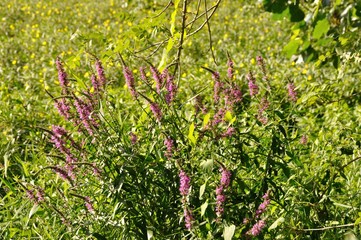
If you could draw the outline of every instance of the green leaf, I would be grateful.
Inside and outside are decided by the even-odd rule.
[[[328,31],[330,27],[329,23],[326,17],[325,19],[321,20],[318,21],[314,29],[313,34],[313,38],[318,39],[320,39],[322,35],[326,34]]]
[[[39,205],[38,204],[34,204],[31,210],[30,210],[28,218],[30,219],[37,211],[39,209]]]
[[[210,115],[211,117],[210,113],[208,113],[204,116],[203,123],[203,128],[207,125],[210,119]]]
[[[165,49],[163,49],[162,57],[160,62],[158,66],[158,69],[160,72],[163,71],[167,64],[168,56],[167,50]]]
[[[277,219],[268,229],[269,230],[271,230],[277,228],[279,225],[285,221],[284,217],[281,217]]]
[[[283,48],[283,52],[285,52],[287,57],[289,58],[293,55],[296,54],[298,49],[301,44],[302,41],[298,38],[292,40]]]
[[[290,16],[291,14],[290,18],[291,22],[299,22],[303,20],[305,16],[304,12],[300,9],[298,5],[292,4],[289,6]]]
[[[201,217],[204,215],[206,210],[208,206],[208,199],[206,202],[201,205]]]
[[[16,189],[12,186],[10,182],[9,182],[5,179],[0,176],[0,180],[13,192],[16,192]]]
[[[232,226],[227,226],[224,228],[223,237],[224,235],[224,240],[231,240],[234,234],[235,230],[235,225],[230,225]]]
[[[205,170],[212,170],[214,161],[211,159],[204,161],[201,162],[200,166]]]
[[[348,232],[344,234],[344,240],[358,240],[358,239],[353,232],[349,231]]]
[[[173,37],[169,39],[168,42],[166,49],[166,52],[169,53],[169,52],[172,48],[174,44],[174,40]]]
[[[204,194],[207,182],[207,180],[202,186],[201,184],[199,195],[199,199],[202,199],[203,194]]]
[[[9,165],[9,156],[10,155],[6,154],[4,156],[4,173],[5,179],[7,176],[7,172]]]
[[[194,146],[196,143],[196,137],[194,135],[194,130],[195,128],[194,123],[192,123],[189,128],[188,138]]]

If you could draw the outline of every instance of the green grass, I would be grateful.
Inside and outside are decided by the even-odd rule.
[[[54,207],[58,207],[62,200],[57,198],[62,188],[67,188],[50,172],[37,173],[54,161],[47,155],[53,151],[46,132],[54,124],[69,126],[57,113],[51,98],[46,92],[59,97],[60,91],[55,64],[56,57],[60,56],[65,61],[65,68],[73,80],[71,86],[75,89],[82,89],[89,84],[90,73],[94,72],[92,53],[102,60],[110,83],[108,87],[109,99],[117,108],[113,112],[118,122],[125,122],[124,128],[128,131],[139,116],[129,117],[137,111],[126,89],[121,64],[117,56],[120,52],[136,75],[138,65],[145,65],[144,58],[157,65],[162,57],[164,44],[153,54],[155,47],[141,51],[145,47],[169,37],[171,8],[159,17],[155,17],[165,6],[167,1],[107,1],[97,3],[93,1],[4,1],[0,3],[0,67],[0,197],[0,235],[6,239],[21,239],[40,238],[51,239],[70,238],[75,233],[65,229],[57,216],[41,206],[33,216],[34,206],[26,197],[24,184],[33,184],[45,187]],[[326,65],[317,67],[309,63],[297,64],[286,58],[282,50],[291,35],[290,24],[285,21],[273,21],[271,15],[263,11],[260,5],[246,1],[224,0],[210,22],[215,63],[210,52],[209,34],[206,28],[185,40],[180,73],[180,94],[186,96],[184,101],[190,99],[199,91],[208,87],[205,93],[212,94],[211,77],[201,66],[208,67],[226,75],[227,50],[235,63],[236,80],[245,90],[247,86],[246,74],[257,69],[256,55],[264,56],[272,85],[280,96],[287,94],[286,84],[292,80],[297,87],[299,99],[289,120],[295,118],[298,131],[288,138],[306,134],[309,138],[309,147],[298,148],[295,140],[285,147],[295,152],[285,155],[285,161],[292,159],[287,166],[291,169],[292,176],[285,182],[281,177],[275,179],[285,191],[268,217],[274,221],[282,215],[290,222],[289,228],[283,225],[278,233],[271,231],[269,237],[311,239],[320,238],[329,239],[334,235],[341,236],[350,229],[360,236],[359,227],[341,228],[337,230],[306,233],[302,235],[292,228],[313,228],[354,223],[359,217],[360,193],[359,188],[360,174],[358,161],[351,161],[360,156],[361,133],[358,126],[361,119],[359,75],[357,63],[344,61],[339,69]],[[257,137],[264,138],[263,144],[269,145],[271,140],[270,133],[257,130]],[[176,54],[176,47],[169,51],[168,64]],[[188,10],[191,16],[197,10],[193,2]],[[184,118],[189,118],[191,106],[186,104],[187,113]],[[278,217],[276,207],[283,206]],[[74,205],[79,204],[78,200],[71,200]],[[262,74],[256,72],[256,77],[260,78]],[[162,141],[158,139],[158,151]],[[177,14],[177,25],[181,19]],[[215,236],[221,236],[218,229]]]

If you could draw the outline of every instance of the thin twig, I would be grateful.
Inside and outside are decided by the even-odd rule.
[[[206,16],[207,30],[208,28],[209,41],[210,49],[214,63],[217,65],[218,65],[215,58],[212,44],[212,37],[211,30],[209,22],[208,14],[206,10],[205,14]],[[205,9],[207,9],[207,0],[204,1]]]
[[[309,229],[296,229],[294,230],[301,231],[322,231],[330,229],[338,228],[349,227],[355,226],[360,224],[361,222],[360,222],[356,224],[354,223],[341,225],[331,226],[319,228]]]
[[[155,16],[151,18],[157,18],[158,17],[168,9],[172,4],[173,3],[172,0],[170,0],[164,9],[159,13]]]
[[[177,55],[176,60],[175,59],[176,64],[173,75],[175,77],[177,70],[180,75],[181,69],[180,60],[181,54],[183,47],[184,36],[186,25],[186,18],[187,4],[187,0],[183,0],[182,20],[181,33],[180,39],[178,47]],[[180,76],[178,79],[178,88],[179,86],[179,82]]]
[[[199,11],[201,3],[202,0],[198,0],[196,14],[195,12],[195,17],[193,19],[190,23],[190,26],[188,31],[190,32],[192,29],[195,22],[198,18]],[[188,27],[189,24],[188,23],[186,27]],[[205,12],[207,12],[206,10]]]
[[[202,28],[203,30],[204,25],[208,23],[207,22],[211,19],[213,15],[216,11],[220,4],[222,0],[218,0],[214,6],[215,7],[212,7],[213,10],[212,11],[205,21],[194,31],[189,34],[187,34],[187,37],[191,36],[195,34],[201,30]],[[206,10],[204,14],[208,13],[208,11],[207,12]]]

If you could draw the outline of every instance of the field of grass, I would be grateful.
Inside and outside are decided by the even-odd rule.
[[[271,13],[265,12],[260,2],[242,1],[187,1],[187,16],[182,16],[183,1],[158,1],[148,0],[66,1],[4,0],[0,5],[0,239],[233,239],[342,239],[358,239],[361,235],[360,156],[361,144],[360,69],[358,57],[343,52],[339,67],[287,58],[284,47],[295,32],[288,20],[275,20]],[[68,120],[59,114],[53,104],[62,99],[68,102],[72,116]],[[98,89],[90,79],[92,75],[101,77],[98,66],[100,60],[108,83]],[[64,87],[58,77],[57,58],[62,62],[69,83]],[[216,8],[209,22],[204,22],[204,8]],[[91,113],[85,120],[77,104],[91,108]],[[158,85],[153,66],[159,68],[164,84]],[[255,78],[258,94],[252,94],[250,71]],[[170,85],[177,88],[175,98],[169,103]],[[57,134],[54,126],[62,126],[68,134]],[[141,76],[140,67],[146,67],[145,77]],[[63,179],[59,169],[68,170]],[[242,97],[236,96],[235,90],[242,92]],[[136,96],[130,91],[135,84]],[[158,116],[155,103],[162,115]],[[217,101],[217,83],[220,97]],[[66,142],[57,145],[58,139]],[[181,22],[186,24],[184,33]],[[163,72],[167,65],[169,73]]]

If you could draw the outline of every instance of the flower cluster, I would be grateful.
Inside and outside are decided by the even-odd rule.
[[[220,98],[220,94],[222,90],[223,86],[223,84],[220,80],[220,76],[218,72],[213,72],[212,75],[212,77],[214,81],[214,102],[216,103],[218,102]]]
[[[39,203],[44,202],[44,198],[45,194],[43,189],[39,187],[37,187],[37,191],[35,195],[34,192],[34,190],[31,190],[27,189],[26,192],[27,196],[30,200],[36,204],[41,204]]]
[[[289,83],[287,86],[289,98],[293,101],[296,102],[297,100],[297,92],[295,90],[295,85],[293,83]]]
[[[218,219],[223,215],[224,211],[224,204],[226,200],[225,190],[229,187],[231,178],[231,172],[224,167],[221,167],[220,172],[221,170],[221,174],[220,187],[219,185],[216,189],[216,214],[218,218]]]
[[[252,72],[249,72],[247,75],[248,84],[250,93],[250,96],[254,96],[258,94],[259,90],[259,87],[256,85],[254,76],[253,76]]]
[[[151,72],[154,80],[156,84],[156,90],[158,94],[160,94],[163,83],[163,80],[161,75],[158,70],[158,69],[153,66],[151,66],[150,69]]]
[[[174,142],[172,138],[170,137],[166,137],[165,142],[164,140],[164,145],[165,145],[167,149],[165,155],[168,158],[166,159],[170,159],[172,157],[173,153]]]
[[[124,66],[123,71],[124,76],[126,81],[127,86],[130,91],[132,96],[135,98],[137,98],[138,94],[136,91],[135,86],[135,82],[134,77],[132,71],[128,68],[130,67]]]
[[[177,90],[177,86],[174,81],[174,77],[173,76],[169,74],[168,69],[166,72],[166,83],[165,85],[167,92],[165,96],[166,103],[169,105],[171,104],[175,97]]]
[[[88,196],[84,197],[85,205],[85,206],[90,213],[94,213],[94,208],[91,202],[89,197]]]
[[[264,114],[265,110],[267,110],[269,108],[270,104],[266,97],[263,97],[261,100],[259,107],[258,113],[257,117],[260,122],[265,125],[266,123],[267,125],[268,120],[266,116]]]
[[[248,235],[257,236],[261,233],[262,229],[265,227],[266,223],[264,219],[258,219],[262,216],[260,215],[265,212],[267,208],[270,203],[269,193],[267,191],[262,198],[265,200],[261,203],[256,211],[255,216],[256,222],[252,227],[251,229],[247,231],[247,233]]]
[[[68,92],[69,81],[66,73],[64,69],[61,61],[59,57],[56,60],[56,65],[58,72],[58,78],[60,85],[62,88],[62,92],[63,94],[67,94]]]
[[[190,178],[185,172],[186,171],[181,170],[179,174],[180,180],[180,185],[179,189],[181,196],[182,194],[182,199],[183,209],[185,221],[185,225],[188,230],[190,230],[192,226],[193,217],[191,212],[188,206],[187,205],[187,196],[189,195],[190,183],[191,179]]]

